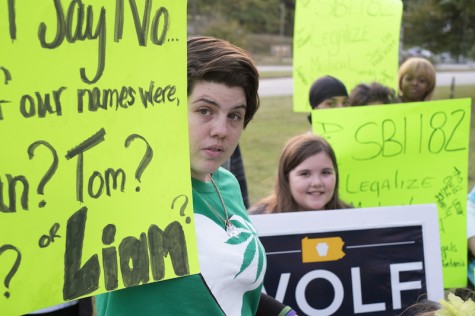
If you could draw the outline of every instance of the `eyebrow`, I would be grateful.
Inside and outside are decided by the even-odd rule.
[[[196,99],[197,100],[193,101],[193,104],[201,102],[203,102],[216,107],[220,108],[222,106],[215,101],[205,97],[200,97],[202,98]],[[237,109],[241,108],[245,109],[248,107],[244,104],[240,104],[242,105],[238,105],[231,108],[233,109]]]
[[[216,102],[210,99],[208,99],[204,97],[197,99],[193,101],[193,104],[201,102],[204,102],[214,106],[219,107],[219,104]]]

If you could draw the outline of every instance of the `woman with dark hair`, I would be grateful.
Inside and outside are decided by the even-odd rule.
[[[313,82],[309,92],[309,102],[312,109],[323,109],[330,108],[343,107],[347,106],[347,102],[348,96],[347,90],[344,84],[338,79],[332,76],[327,75],[319,78]]]
[[[348,105],[348,95],[347,90],[343,82],[336,78],[330,75],[326,75],[317,79],[313,82],[309,91],[309,103],[312,109],[312,110],[321,109],[337,108],[344,107]],[[311,124],[311,113],[306,117]]]
[[[361,83],[354,87],[351,92],[348,100],[349,106],[376,105],[389,104],[396,103],[400,102],[394,90],[377,82],[374,82],[370,84]]]
[[[274,192],[261,200],[247,211],[251,214],[263,214],[312,210],[328,210],[348,208],[352,206],[339,199],[338,190],[338,168],[335,154],[329,143],[322,137],[310,133],[306,133],[294,137],[288,140],[283,149],[279,162],[277,179],[274,188]]]
[[[96,299],[98,315],[210,315],[247,316],[263,314],[268,315],[296,315],[291,308],[262,293],[263,280],[266,269],[266,259],[265,252],[246,211],[240,191],[238,182],[233,174],[220,166],[233,154],[244,129],[252,119],[259,106],[258,90],[259,78],[255,64],[246,52],[224,40],[204,36],[188,39],[188,117],[190,168],[193,198],[194,221],[200,273],[124,289],[99,295]]]

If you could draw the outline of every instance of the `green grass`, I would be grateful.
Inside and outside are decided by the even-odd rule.
[[[273,187],[276,174],[279,156],[283,145],[288,138],[307,131],[310,131],[311,127],[307,120],[307,114],[294,112],[292,108],[292,96],[286,97],[266,97],[261,99],[261,107],[258,111],[253,120],[246,129],[240,141],[251,204],[255,203],[259,199],[269,194]],[[475,120],[472,119],[471,123],[468,188],[471,189],[475,183]],[[475,112],[475,86],[460,86],[455,88],[455,98],[464,98],[468,97],[472,98],[472,117]],[[441,87],[436,89],[434,99],[447,99],[450,94],[449,87]]]

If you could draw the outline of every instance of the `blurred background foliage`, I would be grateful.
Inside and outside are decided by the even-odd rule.
[[[188,0],[188,31],[189,35],[203,34],[219,37],[245,48],[253,54],[258,55],[281,55],[277,57],[288,57],[289,53],[281,52],[276,54],[276,48],[286,45],[292,50],[292,41],[296,0],[241,0],[237,1],[221,0]],[[434,62],[463,62],[467,59],[475,59],[475,0],[402,0],[404,9],[401,28],[401,54],[423,52]],[[290,63],[291,59],[281,58],[281,61]]]
[[[467,58],[475,58],[475,1],[471,0],[405,0],[404,3],[404,11],[402,27],[403,29],[403,37],[405,46],[419,46],[442,56],[451,56],[456,62],[460,62]]]

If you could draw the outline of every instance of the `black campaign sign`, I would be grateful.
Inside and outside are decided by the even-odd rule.
[[[299,315],[397,315],[407,306],[414,303],[422,294],[427,292],[426,286],[422,226],[408,226],[384,228],[340,231],[334,232],[259,237],[267,252],[268,266],[264,282],[264,286],[267,293],[295,309]]]

